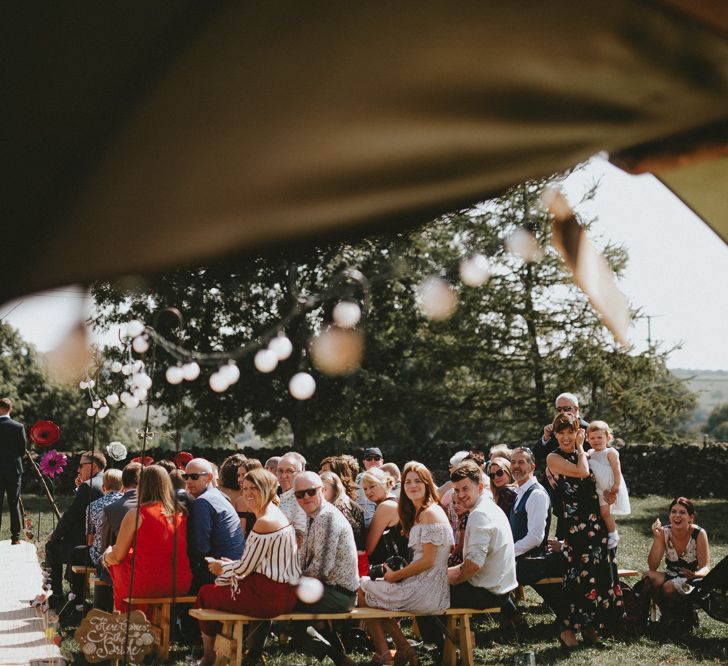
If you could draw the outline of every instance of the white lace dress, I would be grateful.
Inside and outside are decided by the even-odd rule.
[[[423,554],[423,544],[431,543],[438,547],[434,565],[425,571],[396,583],[390,583],[383,580],[372,580],[364,576],[360,582],[368,606],[395,611],[406,610],[421,614],[440,614],[450,607],[450,593],[447,578],[447,564],[451,548],[454,542],[452,530],[449,524],[417,524],[410,530],[409,546],[413,551],[413,561],[420,559]]]

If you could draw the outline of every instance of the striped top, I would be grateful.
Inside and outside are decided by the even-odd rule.
[[[298,558],[298,552],[295,529],[289,524],[273,532],[264,534],[253,530],[246,541],[244,553],[240,560],[223,563],[223,570],[214,583],[219,586],[230,586],[237,591],[238,581],[248,575],[254,573],[259,573],[274,581],[283,583],[296,584],[301,574]]]

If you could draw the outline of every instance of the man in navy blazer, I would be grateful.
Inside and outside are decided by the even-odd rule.
[[[11,541],[13,545],[20,543],[21,525],[21,517],[19,504],[22,480],[23,466],[22,460],[26,450],[26,438],[24,426],[20,423],[10,418],[10,413],[12,409],[12,401],[8,398],[0,398],[0,520],[5,493],[8,499],[11,529]]]

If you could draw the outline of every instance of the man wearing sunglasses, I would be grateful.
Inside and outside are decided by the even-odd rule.
[[[368,528],[373,518],[377,504],[367,499],[364,493],[361,483],[363,472],[357,475],[356,480],[358,488],[357,504],[359,504],[363,510],[365,527]],[[374,467],[382,467],[384,464],[383,456],[380,448],[376,447],[371,447],[364,450],[363,459],[364,470],[366,471]]]
[[[548,423],[544,427],[542,437],[533,445],[533,450],[539,475],[539,479],[549,494],[554,513],[557,517],[557,527],[556,534],[559,539],[565,538],[560,501],[554,492],[556,482],[550,474],[546,465],[546,457],[558,448],[558,443],[552,433],[552,424]],[[588,422],[581,418],[578,399],[574,394],[566,392],[558,395],[554,403],[556,414],[563,413],[571,413],[578,417],[582,428],[588,428]],[[590,449],[588,442],[584,442],[584,450]]]
[[[205,557],[219,558],[224,557],[234,560],[240,559],[244,546],[244,538],[238,516],[231,502],[213,485],[213,469],[210,462],[201,458],[195,458],[188,463],[182,476],[188,496],[193,499],[189,506],[189,516],[187,526],[188,556],[194,579],[189,593],[195,593],[203,584],[214,583],[215,576],[209,571]]]
[[[340,511],[323,498],[323,484],[319,475],[313,472],[302,472],[295,477],[293,490],[296,500],[307,516],[308,526],[303,542],[300,555],[302,576],[318,579],[323,585],[323,594],[320,600],[312,604],[298,603],[295,610],[308,613],[326,613],[347,612],[354,608],[359,583],[356,546],[351,525]],[[304,644],[307,650],[321,660],[327,655],[339,666],[353,663],[346,655],[338,634],[323,625],[298,631],[297,636]]]

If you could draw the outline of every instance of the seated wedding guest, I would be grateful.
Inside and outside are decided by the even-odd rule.
[[[217,576],[214,585],[205,585],[199,590],[196,607],[217,609],[264,618],[271,617],[292,611],[296,602],[296,584],[300,576],[300,572],[295,530],[278,507],[277,478],[265,469],[257,468],[247,472],[243,479],[242,490],[248,508],[256,517],[255,526],[248,539],[242,559],[234,561],[213,560],[209,564],[210,571]],[[200,621],[204,650],[201,666],[208,666],[215,663],[214,641],[221,628],[220,623]],[[263,649],[270,623],[260,623],[248,640],[248,662],[256,663]]]
[[[395,555],[406,556],[407,552],[407,543],[402,534],[399,522],[399,508],[398,503],[391,494],[394,483],[393,478],[381,469],[375,467],[363,472],[361,479],[361,484],[367,499],[376,505],[374,516],[367,531],[365,547],[370,565],[382,564],[390,557]]]
[[[49,601],[51,609],[60,610],[64,605],[62,587],[63,569],[69,562],[73,547],[86,545],[86,511],[89,504],[102,496],[103,472],[106,466],[106,457],[96,451],[88,451],[81,454],[76,481],[77,487],[74,498],[69,507],[65,510],[45,545],[46,567],[50,569],[52,594]],[[66,575],[70,583],[75,584],[72,572],[68,565]]]
[[[312,604],[299,601],[296,605],[295,611],[314,614],[324,613],[348,612],[354,607],[358,582],[356,545],[350,524],[339,510],[324,499],[323,484],[319,475],[312,472],[302,472],[295,478],[294,485],[295,496],[310,522],[300,551],[301,575],[318,579],[323,585],[323,595],[320,600]],[[305,644],[306,650],[321,660],[328,655],[336,665],[353,664],[346,655],[340,639],[335,629],[320,625],[307,629],[303,626],[297,627],[298,638]]]
[[[117,610],[125,611],[128,605],[122,600],[127,597],[163,597],[184,595],[188,592],[192,578],[187,552],[186,516],[182,507],[175,499],[168,473],[156,464],[142,469],[138,491],[139,497],[139,507],[130,509],[123,518],[115,545],[104,552],[102,562],[109,570],[113,583],[114,605]],[[132,580],[132,566],[134,567],[133,588],[129,587]]]
[[[320,472],[320,477],[323,483],[323,493],[325,499],[339,509],[349,522],[352,528],[357,546],[357,551],[365,551],[365,533],[363,515],[363,511],[360,506],[347,495],[340,479],[334,472],[328,471]]]
[[[507,517],[486,493],[480,470],[476,464],[466,460],[452,472],[451,476],[457,500],[470,512],[463,540],[463,562],[459,566],[451,567],[448,571],[451,607],[476,608],[500,607],[503,621],[511,621],[518,615],[515,606],[510,598],[510,592],[517,587],[513,538]]]
[[[514,488],[515,484],[511,472],[511,464],[508,459],[497,457],[499,458],[492,458],[487,468],[490,485],[494,500],[508,517],[516,497],[516,493]]]
[[[186,465],[183,477],[186,483],[187,494],[193,498],[189,511],[188,532],[187,536],[189,559],[193,574],[192,592],[198,590],[201,585],[213,582],[214,578],[208,568],[205,557],[239,559],[242,554],[244,546],[244,539],[239,519],[230,501],[212,483],[212,464],[203,458],[195,458]]]
[[[275,476],[276,474],[277,466],[281,456],[272,456],[265,461],[264,468]]]
[[[227,457],[220,466],[218,488],[225,497],[234,505],[236,501],[241,495],[241,490],[239,480],[239,471],[242,464],[248,459],[244,455],[237,453]]]
[[[450,606],[447,563],[453,541],[452,529],[444,510],[439,506],[436,487],[428,469],[420,463],[412,461],[405,466],[403,473],[403,491],[400,498],[399,515],[403,530],[409,538],[409,546],[413,552],[412,562],[397,570],[392,570],[385,564],[384,580],[373,580],[368,577],[361,577],[359,599],[360,605],[396,611],[408,610],[419,615],[440,614]],[[403,634],[396,620],[390,619],[366,620],[376,650],[373,663],[386,664],[394,663],[385,638],[388,633],[396,646],[398,663],[414,665],[419,663],[418,656]]]
[[[503,458],[509,461],[511,460],[512,450],[505,444],[499,444],[492,446],[489,450],[489,459],[492,460],[495,458]]]
[[[286,454],[279,460],[277,468],[277,476],[281,491],[280,498],[280,509],[293,525],[297,535],[299,546],[302,542],[307,526],[306,516],[296,500],[293,486],[295,477],[303,471],[302,464],[298,456]]]
[[[391,491],[393,496],[399,498],[401,487],[401,473],[398,466],[394,462],[389,462],[382,465],[381,469],[392,477],[394,481],[394,484]]]
[[[696,512],[692,501],[684,497],[677,497],[669,505],[668,524],[663,526],[659,518],[651,526],[653,541],[648,556],[649,571],[645,577],[643,590],[660,606],[662,623],[676,630],[690,630],[698,624],[692,605],[685,597],[692,592],[694,584],[710,571],[710,550],[706,531],[695,523]],[[665,557],[665,572],[657,571],[663,557]]]
[[[453,492],[452,483],[448,477],[447,481],[437,489],[440,497],[440,505],[445,509],[451,524],[454,534],[459,523],[460,517],[454,509],[453,504]],[[448,476],[467,456],[469,451],[458,451],[450,458],[448,468]]]
[[[451,502],[448,508],[452,510],[458,520],[453,531],[455,542],[452,548],[451,553],[448,559],[448,567],[452,567],[463,563],[463,546],[464,538],[469,512],[462,502],[455,497]]]
[[[361,485],[362,472],[356,477],[356,482],[358,486],[359,492],[357,500],[364,512],[365,527],[368,528],[373,518],[376,509],[376,505],[367,499]],[[376,447],[370,447],[364,450],[363,455],[364,472],[377,467],[381,467],[384,463],[383,455],[380,448]]]
[[[242,492],[233,503],[237,514],[240,520],[241,528],[246,539],[255,524],[256,518],[255,513],[249,510],[247,506],[247,500]],[[261,469],[263,467],[260,461],[251,457],[242,462],[237,469],[237,481],[240,488],[242,489],[243,480],[247,473],[255,469]]]
[[[358,488],[356,480],[358,472],[353,471],[351,464],[344,456],[328,456],[321,461],[320,469],[319,473],[327,471],[332,472],[338,476],[349,498],[356,502],[358,497]],[[358,471],[358,463],[356,468]]]

